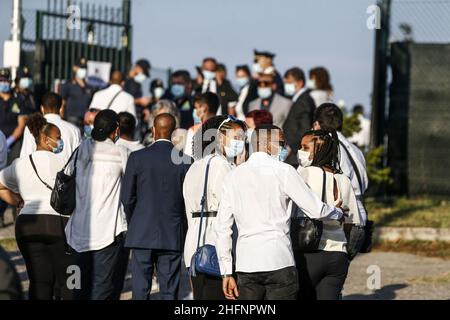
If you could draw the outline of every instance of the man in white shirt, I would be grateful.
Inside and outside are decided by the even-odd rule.
[[[71,175],[76,164],[76,207],[65,229],[68,244],[77,253],[73,254],[82,273],[80,299],[109,300],[117,297],[116,288],[120,286],[119,281],[125,281],[118,278],[117,274],[122,269],[121,262],[121,256],[123,252],[124,234],[127,230],[127,224],[123,207],[120,202],[120,193],[123,177],[127,163],[129,152],[126,148],[115,144],[119,136],[118,117],[113,110],[101,110],[96,117],[92,134],[92,139],[86,139],[80,145],[77,156],[69,163],[68,171]]]
[[[47,121],[55,125],[60,129],[61,135],[64,145],[63,151],[59,155],[65,163],[67,161],[81,142],[81,133],[79,128],[69,122],[62,119],[60,115],[60,111],[62,104],[62,97],[55,93],[51,92],[43,96],[42,100],[41,111]],[[28,127],[25,127],[23,142],[20,157],[22,158],[27,157],[35,151],[36,151],[36,142]]]
[[[287,210],[289,200],[293,200],[310,218],[323,219],[342,220],[343,214],[342,210],[323,203],[307,186],[292,166],[279,161],[280,155],[286,144],[281,129],[272,125],[264,125],[256,128],[252,138],[252,146],[255,151],[246,162],[227,174],[224,180],[220,206],[215,229],[217,234],[216,246],[223,283],[224,296],[228,299],[259,300],[276,300],[296,299],[298,288],[298,281],[290,236],[290,222],[291,212]],[[236,248],[236,270],[238,277],[238,286],[232,276],[233,271],[232,250],[232,227],[234,221],[238,230],[238,236]]]
[[[313,128],[315,130],[326,129],[336,130],[340,144],[339,152],[340,166],[343,173],[345,175],[350,179],[357,201],[360,217],[361,224],[365,225],[367,221],[367,213],[363,204],[363,197],[364,193],[368,187],[368,178],[366,170],[366,164],[364,155],[360,149],[349,141],[341,132],[343,124],[343,115],[341,109],[333,103],[324,103],[315,110]]]
[[[362,148],[366,151],[369,146],[370,142],[370,133],[371,121],[364,116],[364,110],[362,106],[360,105],[356,105],[353,109],[353,114],[356,115],[360,123],[360,128],[361,128],[359,132],[355,132],[348,140],[352,143],[353,143]]]
[[[110,85],[108,88],[101,90],[94,94],[92,101],[90,105],[90,109],[96,109],[100,110],[109,109],[115,111],[117,114],[121,112],[127,112],[131,114],[136,118],[136,114],[135,105],[134,99],[132,95],[124,91],[123,87],[124,83],[124,76],[120,71],[116,71],[112,73],[110,81]]]
[[[138,141],[134,141],[133,139],[136,127],[136,120],[133,115],[127,112],[122,112],[118,114],[119,119],[120,137],[116,144],[120,145],[125,147],[131,152],[137,151],[142,149],[145,147]]]

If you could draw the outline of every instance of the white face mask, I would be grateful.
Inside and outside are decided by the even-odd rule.
[[[161,87],[156,87],[154,90],[154,97],[157,99],[161,98],[165,92],[165,89]]]
[[[224,146],[225,152],[227,157],[232,158],[237,157],[235,156],[241,155],[244,151],[245,146],[245,142],[242,140],[231,139],[229,143],[229,146]]]
[[[287,96],[294,96],[295,92],[295,84],[293,83],[285,83],[284,85],[284,89]]]
[[[86,77],[87,73],[87,69],[83,68],[79,68],[76,73],[76,77],[82,80],[84,80]]]
[[[134,80],[138,83],[142,84],[146,79],[147,78],[145,74],[144,73],[140,73],[134,77]]]
[[[303,167],[305,168],[311,166],[312,162],[312,160],[310,160],[310,152],[307,152],[302,150],[298,150],[297,156],[299,164]]]

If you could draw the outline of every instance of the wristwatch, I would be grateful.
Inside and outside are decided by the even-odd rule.
[[[231,277],[234,275],[230,274],[224,274],[226,275],[222,275],[223,280],[225,278]]]

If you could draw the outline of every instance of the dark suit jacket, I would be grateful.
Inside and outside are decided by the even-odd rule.
[[[169,141],[162,140],[156,142],[147,148],[133,153],[129,157],[125,174],[122,185],[121,198],[128,219],[128,229],[125,246],[131,248],[153,249],[182,251],[185,234],[185,209],[182,188],[184,179],[192,161],[190,157],[179,153]],[[178,161],[178,165],[172,159],[172,151]]]
[[[297,152],[300,140],[304,133],[312,128],[312,124],[315,107],[314,100],[310,97],[308,90],[307,92],[302,93],[293,104],[287,119],[284,124],[283,129],[287,143],[291,147],[292,151],[286,162],[298,167]]]
[[[217,85],[217,94],[220,100],[220,102],[222,110],[222,114],[227,115],[228,113],[228,104],[231,102],[237,102],[238,98],[238,96],[228,79],[224,79],[223,83],[221,85]]]

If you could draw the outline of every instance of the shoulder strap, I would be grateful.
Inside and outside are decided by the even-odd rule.
[[[38,178],[49,190],[53,191],[53,188],[49,186],[46,182],[43,181],[39,175],[34,162],[31,154],[30,153],[29,158],[30,160],[33,168]]]
[[[78,155],[79,147],[77,147],[72,154],[66,164],[62,170],[63,171],[65,171],[67,167],[70,163],[74,155],[75,155],[74,166],[74,175],[76,172],[76,164]]]
[[[198,235],[197,250],[200,246],[200,241],[202,229],[203,218],[204,216],[205,206],[207,198],[207,187],[209,171],[211,160],[216,156],[213,156],[208,160],[205,173],[204,183],[204,187],[202,197],[200,202],[201,206],[201,211],[200,209],[201,214],[200,221],[199,233]]]
[[[353,168],[355,171],[357,177],[358,183],[360,187],[361,193],[363,193],[363,186],[361,176],[355,161],[351,155],[351,154],[349,151],[341,141],[340,144],[342,146],[349,158]]]
[[[322,167],[323,173],[323,177],[322,192],[322,196],[321,198],[322,202],[327,203],[325,202],[326,200],[326,173],[324,169]]]
[[[119,95],[119,94],[123,92],[123,89],[120,90],[120,91],[116,93],[108,105],[106,109],[110,109],[112,105],[115,100]]]

